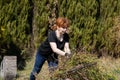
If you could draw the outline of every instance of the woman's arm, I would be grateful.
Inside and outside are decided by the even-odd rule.
[[[65,53],[67,53],[57,48],[57,46],[55,42],[50,42],[50,45],[53,51],[54,52],[60,55],[65,56]]]
[[[66,42],[64,47],[64,51],[69,54],[71,54],[70,47],[69,49],[69,44],[70,43]]]

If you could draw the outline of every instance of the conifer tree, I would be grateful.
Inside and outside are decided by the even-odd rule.
[[[112,43],[111,36],[107,37],[105,36],[112,33],[110,32],[112,31],[107,31],[114,28],[111,28],[115,25],[114,20],[116,17],[120,15],[120,4],[119,0],[88,0],[39,0],[40,1],[32,0],[27,0],[23,1],[13,0],[15,1],[9,0],[1,0],[0,2],[0,41],[1,39],[0,46],[0,52],[2,52],[2,49],[8,49],[11,43],[15,44],[22,52],[22,49],[24,54],[24,49],[27,48],[31,47],[31,45],[35,45],[36,49],[42,41],[46,38],[46,33],[48,28],[53,24],[55,19],[58,17],[65,17],[69,19],[70,19],[71,24],[70,25],[70,38],[70,44],[72,48],[81,48],[81,47],[87,50],[88,51],[95,51],[93,50],[99,51],[102,49],[107,49],[110,53],[110,50],[114,55],[115,50]],[[108,33],[105,35],[106,31]],[[111,51],[111,47],[113,50]]]
[[[28,0],[22,1],[14,0],[16,1],[6,1],[8,0],[4,1],[2,0],[0,3],[1,4],[0,7],[0,26],[4,29],[5,29],[2,34],[3,38],[2,36],[2,40],[4,43],[2,46],[2,48],[7,50],[11,47],[14,47],[10,45],[13,44],[17,46],[18,48],[22,50],[23,49],[27,47],[29,47],[29,34],[26,33],[28,32],[30,28],[28,22],[28,11],[30,7],[28,3]],[[4,53],[9,54],[18,54],[16,51],[16,53],[8,51]]]

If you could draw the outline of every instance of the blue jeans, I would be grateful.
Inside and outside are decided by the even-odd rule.
[[[35,62],[34,67],[30,75],[30,80],[35,80],[37,78],[35,76],[39,73],[43,65],[47,59],[44,55],[43,57],[39,52],[37,52]],[[58,65],[58,63],[51,61],[49,61],[48,64],[49,68],[52,67],[53,67]]]

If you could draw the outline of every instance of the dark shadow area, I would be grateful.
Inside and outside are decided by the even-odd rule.
[[[10,47],[7,51],[7,54],[10,56],[14,56],[12,55],[17,56],[17,67],[19,70],[23,70],[26,65],[25,59],[23,58],[21,54],[21,51],[14,43],[10,43]]]
[[[100,4],[100,0],[96,0],[98,6],[97,7],[96,19],[97,21],[100,17],[100,6],[101,8]]]
[[[1,62],[4,56],[17,56],[17,69],[19,70],[23,70],[26,65],[26,60],[25,62],[26,58],[25,60],[21,54],[21,49],[20,51],[19,47],[17,47],[12,41],[9,45],[7,44],[2,45],[2,48],[6,50],[5,51],[4,53],[1,53],[0,58]]]

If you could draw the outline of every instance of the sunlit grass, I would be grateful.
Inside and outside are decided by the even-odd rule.
[[[32,70],[32,69],[34,62],[34,58],[32,59],[25,64],[27,64],[24,70],[18,71],[18,75],[17,80],[29,80],[30,73]]]
[[[34,61],[35,57],[34,55],[33,58],[31,60],[27,61],[27,63],[25,64],[27,64],[24,70],[20,71],[18,71],[18,76],[16,80],[31,80],[29,79],[30,75],[30,74],[34,65]],[[49,75],[47,62],[45,62],[45,64],[43,66],[41,71],[38,75],[37,80],[49,80]]]
[[[115,59],[108,56],[107,57],[103,57],[100,59],[99,60],[98,64],[101,71],[102,72],[111,76],[115,78],[115,80],[120,80],[120,59]]]
[[[106,56],[108,57],[105,57],[99,58],[97,63],[101,72],[104,74],[106,74],[110,76],[110,79],[112,76],[112,80],[120,80],[120,59],[116,59]],[[18,72],[18,76],[17,80],[29,80],[30,73],[33,67],[34,62],[34,58],[32,59],[31,60],[27,62],[27,67],[26,65],[25,70],[19,71]],[[46,64],[44,64],[42,69],[37,78],[37,80],[50,80],[50,75],[49,74],[47,62],[44,63]]]

